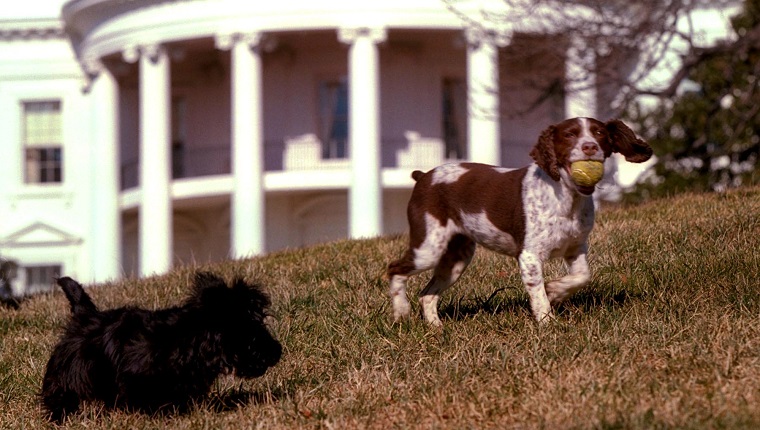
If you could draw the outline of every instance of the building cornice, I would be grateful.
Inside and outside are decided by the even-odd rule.
[[[48,18],[46,19],[28,19],[0,20],[0,40],[6,41],[19,40],[42,39],[64,39],[66,35],[64,31],[64,27],[61,21],[56,18]]]
[[[461,20],[449,11],[441,0],[396,0],[347,2],[343,0],[325,0],[317,3],[312,0],[289,0],[285,2],[262,2],[231,0],[71,0],[63,5],[62,14],[66,32],[80,61],[121,53],[128,47],[134,45],[170,43],[188,39],[215,38],[220,35],[276,32],[283,31],[335,30],[343,27],[446,29],[462,28]]]
[[[70,0],[63,5],[61,17],[66,24],[66,31],[71,35],[76,35],[83,36],[89,33],[96,26],[105,21],[123,14],[149,6],[153,6],[165,3],[177,3],[193,1],[195,0]]]

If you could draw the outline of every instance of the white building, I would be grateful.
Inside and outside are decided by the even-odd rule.
[[[559,41],[558,36],[527,30],[485,39],[471,30],[439,0],[292,0],[276,2],[221,0],[69,0],[42,17],[0,17],[0,255],[20,263],[21,284],[48,283],[54,273],[64,273],[92,283],[132,274],[141,276],[165,272],[175,263],[247,256],[344,237],[368,237],[406,231],[406,204],[412,187],[411,170],[431,168],[449,159],[467,159],[515,168],[530,162],[528,154],[544,126],[574,115],[595,116],[604,104],[601,90],[566,95],[562,91],[522,116],[534,90],[523,84],[533,78],[562,80],[574,67],[571,54],[565,58],[542,58],[531,54],[531,47]],[[471,11],[496,2],[472,1]]]

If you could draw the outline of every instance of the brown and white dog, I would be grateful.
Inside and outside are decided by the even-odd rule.
[[[432,325],[441,325],[437,310],[440,294],[457,281],[471,261],[477,244],[498,252],[517,258],[524,286],[529,295],[532,314],[540,322],[553,317],[552,308],[590,281],[590,273],[587,262],[587,240],[594,222],[593,186],[578,186],[571,179],[570,164],[581,159],[603,161],[614,152],[623,154],[628,162],[641,163],[651,158],[653,149],[620,120],[605,122],[590,118],[573,118],[551,126],[544,130],[530,154],[536,163],[514,170],[474,163],[445,164],[427,172],[416,171],[411,174],[416,183],[408,207],[408,219],[410,227],[410,244],[403,256],[389,265],[387,272],[395,320],[409,316],[410,305],[406,295],[407,277],[434,268],[433,277],[419,295],[424,319]],[[568,274],[544,284],[543,264],[547,259],[562,257],[566,262]]]

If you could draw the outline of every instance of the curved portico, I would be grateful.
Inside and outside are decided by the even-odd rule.
[[[473,38],[457,15],[435,0],[363,2],[347,8],[344,1],[296,1],[285,4],[229,1],[73,0],[64,5],[63,16],[77,55],[90,80],[87,84],[99,115],[97,151],[107,180],[98,184],[97,211],[111,221],[96,224],[95,237],[123,236],[122,243],[102,243],[117,255],[123,250],[126,269],[136,268],[141,275],[166,272],[176,259],[219,257],[180,247],[205,233],[209,249],[226,249],[231,257],[242,257],[306,243],[294,236],[300,227],[302,237],[370,237],[399,230],[412,182],[408,173],[414,169],[428,169],[447,160],[461,158],[494,164],[519,165],[527,161],[504,149],[511,139],[526,147],[535,131],[502,138],[510,122],[499,115],[500,60],[511,38],[494,33]],[[219,215],[229,220],[225,239],[219,223]],[[319,225],[309,215],[327,217],[329,225]],[[199,225],[189,234],[177,225]],[[207,213],[204,220],[188,213]]]

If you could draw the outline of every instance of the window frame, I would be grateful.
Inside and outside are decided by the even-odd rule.
[[[23,270],[23,290],[24,294],[32,294],[50,291],[54,289],[55,282],[54,279],[62,275],[64,265],[60,262],[50,262],[26,265],[18,269]],[[35,270],[40,270],[40,273],[36,273]],[[49,283],[44,280],[49,279]]]
[[[465,78],[452,75],[444,75],[441,80],[440,100],[441,104],[441,137],[444,147],[444,158],[454,160],[466,160],[468,156],[467,140],[468,130],[468,107],[469,99],[467,83]]]
[[[315,80],[315,104],[316,110],[315,114],[317,135],[321,144],[321,155],[323,160],[342,160],[350,158],[349,147],[350,129],[349,131],[350,95],[349,81],[347,73],[336,72],[318,75]],[[328,91],[330,87],[335,87],[339,96],[335,104],[333,111],[341,110],[340,92],[345,93],[345,114],[332,112],[329,119],[325,111],[325,100],[323,92],[326,88]],[[341,140],[333,142],[332,137],[337,122],[345,126],[345,134]]]
[[[61,186],[65,180],[64,159],[64,104],[62,98],[41,98],[39,99],[20,99],[20,128],[19,132],[22,162],[22,177],[23,185],[33,187]],[[39,137],[35,138],[30,138],[29,120],[30,121],[29,113],[33,112],[30,108],[35,105],[44,105],[53,104],[56,109],[55,139],[58,142],[38,142]],[[32,133],[40,134],[40,130],[33,130]]]

